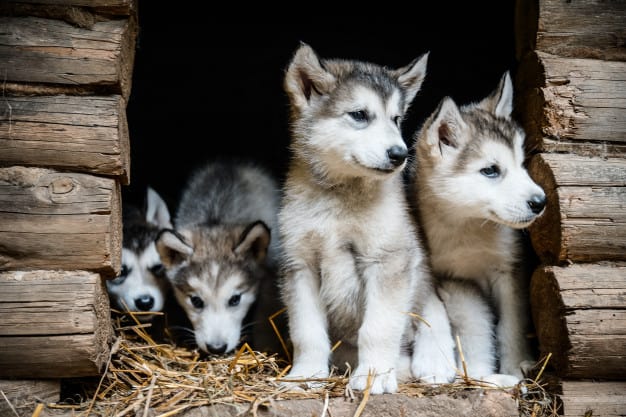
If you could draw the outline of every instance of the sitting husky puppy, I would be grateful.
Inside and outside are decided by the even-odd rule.
[[[401,176],[409,152],[400,132],[401,122],[425,76],[427,53],[406,67],[393,70],[361,61],[319,58],[309,45],[301,44],[289,64],[284,81],[291,108],[292,154],[278,220],[284,251],[281,278],[283,300],[287,307],[289,332],[293,348],[293,367],[283,383],[288,388],[298,388],[290,379],[328,377],[330,361],[342,368],[347,361],[352,368],[349,385],[363,391],[367,386],[369,372],[374,375],[370,393],[396,392],[401,348],[409,326],[409,315],[416,297],[438,301],[423,262],[424,258],[408,209]],[[420,365],[420,372],[436,374],[441,367],[438,356]],[[441,320],[448,320],[441,302],[438,311]],[[331,346],[339,341],[343,342],[331,355]]]
[[[166,297],[170,290],[169,283],[164,274],[164,269],[155,247],[154,242],[160,230],[172,227],[170,220],[170,214],[166,204],[159,194],[153,189],[148,186],[145,205],[143,210],[126,202],[123,206],[123,232],[122,265],[120,277],[106,281],[109,296],[113,306],[123,311],[140,312],[159,312],[163,310]],[[143,321],[150,319],[150,315],[137,314],[137,318]]]
[[[278,239],[270,237],[271,230],[275,230],[278,205],[278,186],[276,180],[261,167],[244,161],[234,162],[209,162],[194,172],[183,190],[174,220],[175,230],[166,230],[161,233],[156,244],[178,302],[185,311],[193,327],[197,346],[206,353],[220,354],[232,351],[240,344],[244,319],[257,299],[261,287],[270,289],[274,278],[274,270],[279,248]],[[279,309],[278,297],[273,298],[271,296],[264,300]]]
[[[544,192],[529,176],[524,166],[525,154],[524,147],[525,133],[511,117],[513,102],[513,88],[508,72],[503,75],[496,90],[480,102],[458,107],[451,98],[444,98],[436,110],[426,121],[415,137],[416,156],[412,174],[410,193],[418,212],[417,216],[424,232],[433,271],[437,276],[468,280],[475,283],[494,306],[497,321],[496,334],[499,368],[494,368],[497,359],[492,357],[489,338],[476,342],[470,337],[472,322],[486,322],[492,319],[480,309],[472,308],[460,313],[462,292],[456,291],[446,304],[452,312],[452,322],[461,332],[461,342],[464,352],[477,352],[486,362],[466,356],[468,365],[482,375],[492,367],[494,372],[511,375],[519,379],[523,377],[521,368],[532,364],[531,350],[526,335],[530,325],[530,315],[527,295],[527,278],[521,268],[526,260],[522,252],[521,229],[528,227],[544,210],[546,201]],[[444,284],[442,291],[445,300],[446,288]],[[462,322],[454,323],[455,317]]]

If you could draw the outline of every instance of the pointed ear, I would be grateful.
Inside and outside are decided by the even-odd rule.
[[[294,106],[300,109],[307,106],[312,95],[323,95],[328,93],[334,88],[335,82],[335,77],[325,69],[317,55],[314,51],[308,44],[301,42],[300,46],[296,51],[287,69],[284,81],[284,87]]]
[[[404,67],[391,71],[396,77],[401,86],[405,89],[406,92],[404,112],[408,109],[420,88],[425,78],[429,54],[429,52],[426,52],[408,65]]]
[[[189,260],[189,258],[193,253],[193,247],[188,244],[184,236],[171,229],[163,229],[160,233],[155,242],[156,249],[160,256],[162,264],[167,268],[180,266]]]
[[[237,254],[243,254],[248,253],[258,262],[262,262],[266,259],[267,252],[271,237],[270,230],[265,223],[261,221],[257,221],[247,226],[241,235],[238,243],[233,250]]]
[[[162,228],[172,228],[170,214],[167,205],[160,195],[152,188],[148,186],[147,193],[146,221]]]
[[[510,75],[508,71],[506,71],[501,78],[497,88],[488,96],[479,103],[478,103],[477,107],[485,110],[493,114],[498,117],[509,118],[511,115],[513,108],[513,87]]]
[[[431,145],[438,145],[441,151],[445,149],[456,148],[464,141],[464,132],[467,127],[455,102],[449,97],[445,97],[440,103],[437,109],[431,117],[431,122],[428,128],[428,139]]]

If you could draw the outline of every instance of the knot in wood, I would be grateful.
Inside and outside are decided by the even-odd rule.
[[[60,178],[53,181],[50,185],[50,189],[53,194],[65,194],[71,192],[74,188],[74,184],[70,178],[64,177],[65,178]]]

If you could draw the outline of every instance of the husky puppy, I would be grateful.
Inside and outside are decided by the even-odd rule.
[[[294,378],[323,378],[328,376],[330,362],[340,367],[348,362],[352,370],[349,383],[353,389],[366,389],[368,373],[374,374],[370,393],[393,392],[397,390],[397,368],[415,297],[433,290],[423,263],[424,258],[408,209],[401,176],[409,152],[399,129],[404,116],[421,85],[426,73],[427,53],[400,69],[389,69],[375,64],[354,60],[320,59],[309,45],[302,43],[289,63],[284,80],[284,87],[290,102],[292,159],[287,174],[279,216],[280,233],[284,251],[281,274],[282,297],[287,307],[289,333],[293,348],[293,367],[283,383],[287,388],[297,388]],[[331,348],[338,340],[343,343],[331,355]],[[430,374],[428,367],[437,361],[431,361],[421,369]],[[438,311],[446,318],[442,304]]]
[[[166,274],[172,284],[175,296],[192,324],[197,346],[207,353],[220,354],[230,352],[241,343],[244,320],[257,300],[260,288],[272,284],[279,247],[277,238],[271,238],[271,230],[276,230],[279,193],[278,183],[265,169],[250,162],[242,161],[213,161],[198,169],[192,174],[182,193],[174,221],[175,230],[164,230],[156,241],[157,249],[166,268]],[[278,310],[278,296],[262,301],[276,304]]]
[[[477,358],[466,357],[472,375],[472,366],[480,373],[492,371],[523,378],[522,367],[528,367],[533,360],[526,334],[530,327],[530,315],[527,296],[527,279],[522,270],[524,260],[521,230],[527,227],[543,213],[546,202],[544,191],[530,177],[524,166],[525,156],[524,146],[525,132],[512,118],[513,90],[510,75],[506,71],[494,92],[481,101],[458,107],[450,97],[444,99],[415,135],[415,164],[411,169],[410,199],[415,203],[418,218],[423,230],[434,273],[443,279],[450,277],[475,283],[493,304],[497,323],[495,331],[497,343],[494,350],[500,365],[494,369],[497,360],[492,355],[489,337],[473,339],[469,336],[473,323],[491,321],[490,314],[471,307],[464,311],[465,303],[459,301],[464,291],[456,289],[451,296],[444,284],[441,291],[453,323],[465,338],[461,337],[463,352],[478,352]]]
[[[123,204],[123,238],[121,275],[116,278],[106,281],[108,293],[113,306],[123,311],[142,312],[159,312],[163,310],[166,297],[170,290],[169,283],[164,274],[164,269],[155,247],[154,242],[160,230],[172,227],[168,207],[160,195],[152,188],[148,186],[145,203],[143,209],[127,203]],[[136,315],[139,320],[150,319],[150,315]]]

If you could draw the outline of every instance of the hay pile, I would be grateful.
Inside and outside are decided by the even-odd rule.
[[[189,408],[221,404],[246,407],[249,414],[255,415],[260,406],[269,407],[282,400],[312,398],[327,402],[330,397],[347,397],[360,403],[354,417],[359,416],[367,404],[370,392],[352,392],[347,385],[348,375],[332,375],[328,378],[315,381],[320,383],[320,389],[297,392],[286,392],[280,388],[280,380],[289,370],[289,363],[276,354],[270,355],[252,350],[246,343],[231,356],[203,357],[198,351],[177,346],[172,343],[156,343],[146,330],[150,326],[141,323],[131,314],[132,323],[128,325],[129,315],[119,315],[115,320],[117,337],[104,373],[92,386],[86,388],[78,401],[47,404],[48,409],[70,409],[76,417],[107,416],[149,416],[167,417],[179,415]],[[509,392],[518,400],[521,417],[549,417],[558,415],[553,406],[554,401],[541,385],[531,379]],[[459,378],[459,382],[434,386],[415,382],[400,385],[399,393],[417,397],[441,394],[449,394],[470,389],[498,389],[468,378]]]

